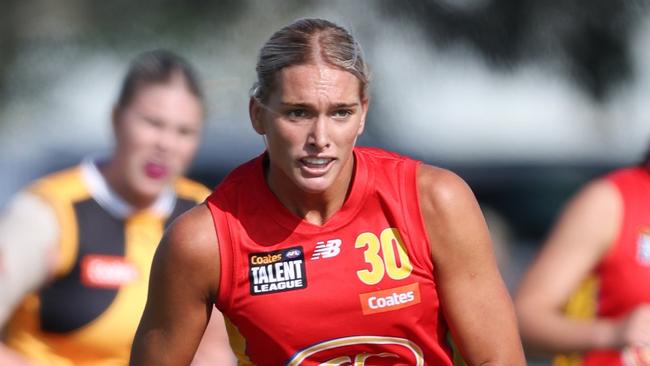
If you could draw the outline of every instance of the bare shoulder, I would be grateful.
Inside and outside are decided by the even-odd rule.
[[[157,255],[157,260],[167,264],[180,274],[191,278],[195,278],[200,282],[206,279],[215,279],[207,284],[214,295],[218,287],[220,257],[216,233],[210,211],[206,204],[201,204],[185,212],[172,223],[163,236]]]
[[[589,206],[590,209],[596,209],[605,213],[609,212],[610,214],[615,213],[621,209],[622,203],[620,192],[612,182],[604,178],[600,178],[592,181],[585,185],[576,195],[571,201],[571,205],[576,206]]]
[[[169,227],[165,235],[166,239],[175,243],[180,246],[190,246],[195,247],[192,249],[201,250],[208,249],[215,246],[217,238],[213,222],[212,216],[209,209],[205,203],[197,206],[185,212],[176,219]]]
[[[549,241],[551,245],[573,246],[584,241],[584,245],[603,253],[611,243],[618,232],[622,218],[623,202],[619,191],[611,181],[601,178],[589,182],[577,192],[564,209],[556,225]],[[584,237],[584,240],[577,240],[578,237]]]
[[[564,209],[561,214],[544,246],[544,253],[554,258],[571,257],[568,251],[573,252],[576,260],[587,261],[592,265],[608,250],[620,229],[621,222],[623,218],[623,202],[619,191],[611,181],[602,178],[591,181],[583,187],[573,196]]]
[[[441,263],[465,263],[468,255],[476,256],[486,254],[491,250],[489,235],[481,210],[475,197],[467,183],[457,175],[449,170],[428,165],[421,165],[418,171],[417,180],[421,212],[431,247],[431,252],[434,262]]]
[[[474,195],[465,181],[450,170],[424,164],[419,167],[417,174],[417,181],[420,198],[420,203],[425,214],[445,214],[458,209],[462,209],[464,203],[473,205],[475,201]]]

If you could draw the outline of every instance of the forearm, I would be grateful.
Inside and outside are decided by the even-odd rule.
[[[582,352],[596,349],[621,348],[616,336],[615,325],[614,321],[603,319],[570,319],[560,313],[546,313],[542,311],[533,311],[529,314],[520,313],[520,329],[526,350],[533,354],[548,355],[559,353]]]
[[[447,289],[447,297],[443,299],[446,310],[445,315],[456,344],[468,365],[525,365],[525,360],[514,309],[506,289],[498,279],[482,280],[479,275],[473,279],[453,284],[453,289]]]
[[[132,346],[131,358],[129,364],[133,366],[140,365],[157,365],[162,366],[189,365],[191,361],[191,356],[187,357],[183,360],[180,354],[175,350],[174,343],[170,341],[168,337],[165,337],[163,332],[154,331],[150,331],[142,335],[138,334]]]

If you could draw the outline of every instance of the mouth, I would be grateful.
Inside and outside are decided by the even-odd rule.
[[[155,180],[159,180],[164,179],[168,175],[168,171],[167,167],[161,164],[156,163],[152,162],[147,162],[144,167],[144,172],[146,176],[150,178]]]
[[[300,159],[301,166],[303,170],[312,175],[321,175],[327,172],[335,160],[334,158],[320,157],[305,157]]]

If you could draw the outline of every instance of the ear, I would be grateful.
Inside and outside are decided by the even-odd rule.
[[[365,123],[369,105],[369,99],[364,97],[361,101],[361,111],[360,109],[361,115],[360,124],[357,132],[357,136],[360,136],[363,132],[365,127]]]
[[[265,133],[263,121],[263,117],[264,111],[259,101],[258,101],[252,96],[249,101],[249,114],[253,129],[260,135],[264,135]]]

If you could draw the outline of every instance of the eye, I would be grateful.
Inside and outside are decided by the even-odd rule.
[[[152,127],[158,128],[162,128],[164,124],[163,123],[162,121],[157,119],[151,118],[144,118],[145,122]]]
[[[354,111],[350,109],[340,109],[333,112],[332,117],[336,119],[345,119],[349,117],[354,114]]]
[[[286,116],[290,119],[293,120],[297,120],[306,119],[310,117],[310,115],[308,111],[304,109],[291,109],[286,112]]]
[[[197,135],[198,133],[197,129],[192,128],[188,127],[179,127],[177,131],[181,136],[190,137]]]

